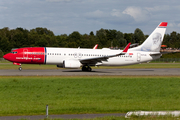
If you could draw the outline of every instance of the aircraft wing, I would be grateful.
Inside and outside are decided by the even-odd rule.
[[[131,43],[129,43],[121,53],[112,55],[105,56],[97,57],[92,58],[80,59],[80,62],[83,64],[96,64],[97,62],[108,61],[106,60],[112,57],[120,56],[121,55],[125,55],[127,52]]]

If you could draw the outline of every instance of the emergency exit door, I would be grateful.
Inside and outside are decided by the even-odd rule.
[[[140,62],[141,60],[141,53],[137,53],[137,61]]]

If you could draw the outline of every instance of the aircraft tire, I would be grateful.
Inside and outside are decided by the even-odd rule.
[[[82,71],[87,71],[91,72],[92,70],[92,68],[88,66],[83,66],[82,69]]]
[[[88,66],[87,71],[91,72],[92,70],[92,68]]]
[[[82,71],[86,71],[86,67],[84,65],[82,68]]]
[[[19,71],[22,71],[22,67],[19,67]]]

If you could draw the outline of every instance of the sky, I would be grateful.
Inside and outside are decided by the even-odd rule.
[[[174,31],[180,33],[180,0],[0,0],[0,29],[7,27],[10,29],[15,29],[19,27],[29,30],[39,27],[47,28],[52,31],[56,35],[66,34],[68,35],[77,30],[81,34],[89,34],[92,30],[96,35],[96,31],[100,30],[101,28],[106,29],[114,29],[120,31],[124,33],[134,33],[135,28],[138,28],[142,30],[144,34],[148,35],[158,26],[160,22],[168,22],[166,33],[168,34]]]

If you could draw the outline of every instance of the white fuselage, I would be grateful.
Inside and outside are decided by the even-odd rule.
[[[85,49],[67,48],[51,48],[47,47],[46,50],[47,50],[46,57],[46,64],[49,64],[62,65],[64,60],[80,60],[89,58],[93,58],[105,56],[108,56],[121,53],[123,51],[121,50],[101,49]],[[153,57],[149,55],[153,52],[134,51],[130,51],[132,50],[130,48],[127,53],[124,55],[113,57],[101,62],[100,62],[95,65],[100,66],[116,66],[129,65],[136,64],[149,61],[160,58],[160,56],[157,56]]]

